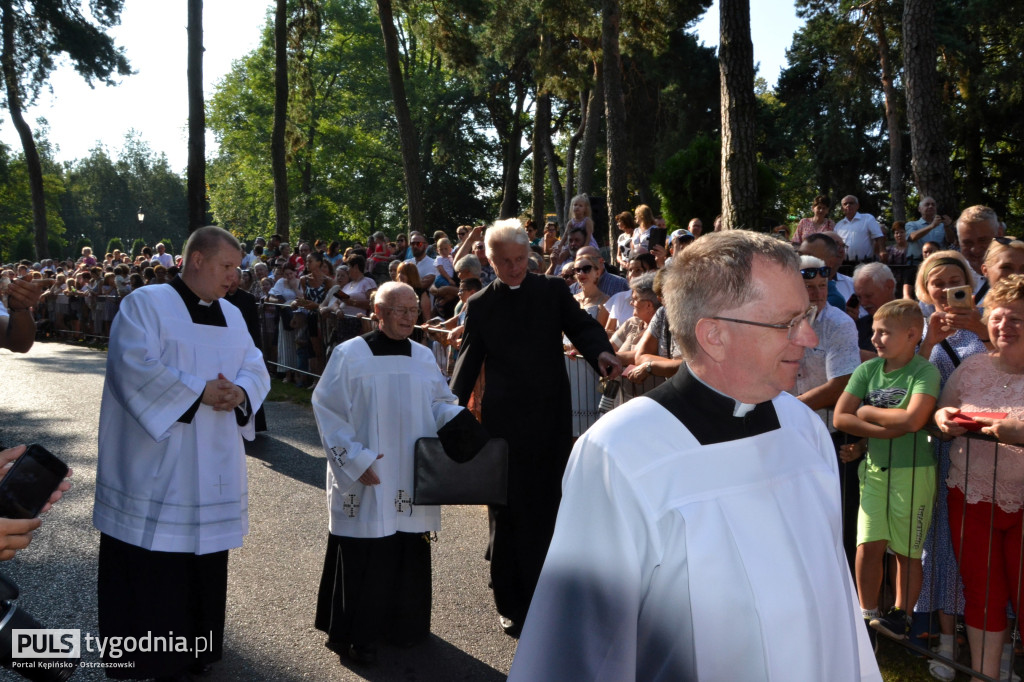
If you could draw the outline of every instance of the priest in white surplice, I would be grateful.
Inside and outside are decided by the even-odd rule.
[[[101,532],[98,582],[100,635],[105,636],[156,636],[211,637],[206,653],[180,652],[126,653],[117,661],[135,662],[135,667],[107,668],[107,675],[124,678],[173,677],[204,671],[221,656],[226,600],[228,549],[239,547],[248,530],[246,465],[242,439],[255,437],[251,416],[269,392],[269,376],[238,309],[221,299],[231,285],[242,256],[238,242],[229,233],[215,226],[196,230],[185,245],[182,275],[169,284],[146,286],[127,295],[112,323],[101,410],[94,524]]]
[[[390,281],[378,288],[373,306],[381,328],[343,343],[334,350],[311,401],[327,458],[327,496],[330,515],[328,545],[319,592],[315,626],[328,634],[327,647],[360,663],[376,662],[378,642],[387,641],[407,647],[429,636],[431,603],[430,533],[440,530],[440,506],[412,505],[414,446],[419,437],[438,437],[447,454],[462,462],[472,457],[487,441],[487,434],[471,414],[459,405],[427,347],[410,341],[419,310],[417,293],[408,285]]]
[[[668,383],[606,414],[577,442],[565,474],[556,529],[510,673],[512,681],[574,680],[829,681],[880,680],[842,546],[839,480],[833,446],[821,419],[785,391],[794,385],[804,349],[816,346],[812,314],[793,248],[766,235],[737,230],[706,235],[687,248],[667,272],[666,305],[673,334],[683,347],[688,362]]]

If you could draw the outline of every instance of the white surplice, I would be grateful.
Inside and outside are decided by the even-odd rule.
[[[243,439],[254,439],[252,418],[242,427],[237,424],[235,411],[218,411],[201,403],[190,424],[178,421],[200,397],[207,382],[222,374],[246,391],[253,415],[269,392],[270,380],[260,352],[254,345],[239,310],[223,300],[219,302],[227,327],[193,324],[184,300],[170,284],[142,287],[123,299],[112,325],[101,410],[94,524],[99,531],[147,550],[204,554],[241,546],[243,536],[248,532],[246,467]]]
[[[330,514],[329,531],[334,535],[358,538],[381,538],[398,532],[417,533],[440,530],[440,508],[436,506],[412,505],[414,442],[421,437],[435,437],[439,429],[462,411],[440,372],[431,352],[421,344],[411,343],[411,355],[374,355],[363,337],[356,337],[338,346],[334,351],[312,397],[313,410],[327,457],[327,497]],[[381,480],[380,485],[366,486],[357,480],[371,464]]]
[[[639,397],[605,415],[576,444],[563,480],[563,494],[556,529],[510,673],[510,681],[579,680],[841,682],[881,679],[866,633],[842,545],[839,488],[835,457],[828,431],[814,413],[786,393],[771,401],[780,427],[756,435],[702,445],[680,420],[655,400]]]

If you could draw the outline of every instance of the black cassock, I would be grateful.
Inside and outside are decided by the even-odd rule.
[[[233,304],[241,312],[251,337],[256,347],[262,351],[262,343],[259,322],[259,310],[254,296],[248,292],[239,288],[232,294],[225,295],[224,299]],[[267,431],[267,427],[264,409],[261,405],[254,418],[254,427],[257,432]]]
[[[498,613],[521,624],[526,615],[552,535],[561,495],[561,479],[572,447],[571,396],[565,365],[562,336],[563,331],[594,368],[601,352],[614,353],[604,329],[578,305],[561,278],[529,274],[516,290],[497,279],[470,299],[462,348],[454,372],[451,388],[465,406],[485,362],[485,386],[481,409],[483,424],[492,437],[506,438],[510,446],[508,507],[491,507],[490,559],[492,584]]]

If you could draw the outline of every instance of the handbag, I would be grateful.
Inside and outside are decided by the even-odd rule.
[[[414,448],[414,478],[413,503],[417,505],[507,505],[508,469],[508,443],[503,439],[493,438],[470,460],[460,463],[450,458],[443,448],[439,438],[425,437],[417,439]]]

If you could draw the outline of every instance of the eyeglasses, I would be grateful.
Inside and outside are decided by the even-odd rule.
[[[588,274],[595,268],[591,265],[585,265],[581,266],[576,266],[575,271],[578,275],[579,273]]]
[[[830,277],[830,269],[827,265],[822,267],[814,268],[806,268],[800,270],[802,277],[806,280],[814,279],[816,275],[825,278]]]
[[[635,307],[644,302],[648,302],[649,303],[654,304],[654,300],[649,298],[640,298],[632,297],[628,300],[630,304]]]
[[[463,230],[461,231],[457,231],[457,236],[462,237],[467,235],[468,233],[468,231]]]
[[[420,245],[425,246],[427,242],[423,241],[414,241],[410,243],[413,245]]]
[[[570,269],[564,269],[562,275],[563,279],[570,280],[575,277],[575,272]]]
[[[1020,243],[1024,242],[1024,241],[1016,237],[994,237],[994,240],[1002,245],[1007,246],[1011,245],[1014,243]]]
[[[817,306],[812,304],[805,312],[797,316],[787,323],[777,324],[761,322],[716,316],[710,317],[709,319],[731,322],[775,329],[786,330],[788,340],[792,341],[796,334],[802,322],[806,321],[809,325],[813,323],[816,317],[818,311]]]
[[[391,311],[393,314],[401,316],[413,316],[419,313],[419,308],[415,307],[411,307],[389,306],[384,309]]]

